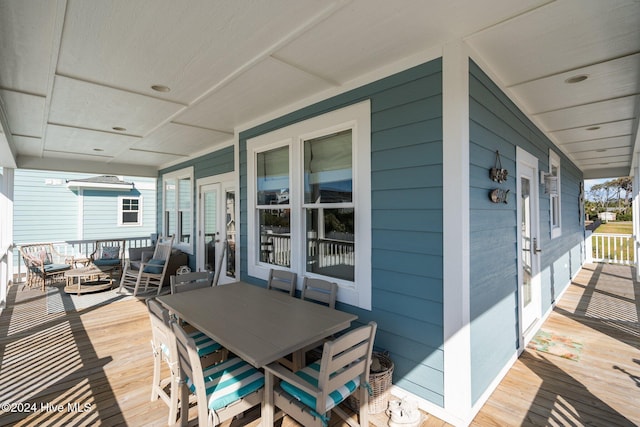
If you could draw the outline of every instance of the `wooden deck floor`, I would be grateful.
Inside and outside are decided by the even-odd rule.
[[[584,267],[562,298],[542,328],[569,338],[584,345],[578,362],[528,349],[520,357],[473,421],[472,426],[640,426],[640,285],[633,280],[634,269],[624,266],[600,264],[589,264]]]
[[[151,358],[148,316],[143,302],[136,300],[121,301],[78,311],[47,314],[45,293],[16,286],[10,288],[8,306],[0,317],[0,403],[19,402],[23,411],[8,413],[0,407],[0,426],[97,425],[165,426],[168,410],[162,401],[150,402]],[[632,279],[632,269],[628,267],[596,265],[584,268],[543,327],[584,344],[581,359],[577,362],[530,350],[525,351],[471,424],[475,426],[550,425],[640,425],[640,330],[638,326],[640,288]],[[224,426],[258,426],[257,411]],[[431,415],[422,426],[447,426],[444,422]],[[373,418],[371,424],[377,426],[386,425],[386,416],[380,415]],[[280,422],[283,427],[298,426],[292,419],[286,418]],[[347,425],[333,417],[330,426]],[[190,419],[196,420],[193,410]]]

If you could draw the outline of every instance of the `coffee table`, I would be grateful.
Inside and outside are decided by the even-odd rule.
[[[113,284],[113,278],[112,274],[115,266],[100,266],[90,265],[90,266],[72,269],[65,272],[65,276],[67,283],[64,289],[65,293],[75,293],[78,295],[111,289]]]

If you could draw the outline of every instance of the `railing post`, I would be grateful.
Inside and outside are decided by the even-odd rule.
[[[585,263],[593,263],[593,243],[592,232],[591,230],[587,230],[585,234]]]

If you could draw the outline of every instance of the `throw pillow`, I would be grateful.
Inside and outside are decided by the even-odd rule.
[[[118,259],[119,257],[120,247],[118,246],[103,246],[101,249],[101,255],[100,259]]]
[[[143,272],[147,273],[156,274],[161,274],[162,272],[165,261],[161,259],[151,259],[147,264],[144,269]]]

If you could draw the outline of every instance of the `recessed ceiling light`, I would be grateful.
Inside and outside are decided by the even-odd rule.
[[[170,90],[171,89],[167,86],[163,85],[152,85],[151,88],[152,89],[155,91],[160,92],[169,92]]]
[[[127,130],[127,129],[123,127],[116,126],[114,127],[111,128],[115,131],[122,132],[123,132]]]
[[[566,83],[571,84],[578,83],[584,81],[588,78],[588,75],[577,75],[566,79],[565,82]]]
[[[594,126],[586,128],[586,130],[590,131],[594,131],[600,129],[600,126]]]

